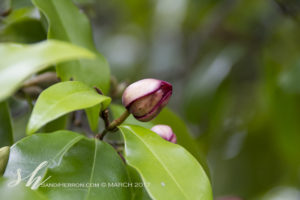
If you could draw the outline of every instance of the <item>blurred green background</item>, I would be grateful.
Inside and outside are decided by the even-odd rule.
[[[153,77],[171,82],[174,87],[174,93],[169,106],[183,117],[192,131],[200,147],[207,156],[215,197],[228,196],[238,196],[244,199],[281,200],[300,200],[300,194],[300,27],[300,0],[75,0],[75,2],[90,19],[93,27],[94,37],[98,50],[108,59],[113,75],[120,81],[131,82],[142,78]],[[31,43],[46,39],[45,20],[28,0],[12,0],[12,13],[5,17],[10,6],[5,5],[6,0],[1,0],[0,42],[14,42]],[[15,129],[22,132],[28,117],[14,112],[15,121]]]

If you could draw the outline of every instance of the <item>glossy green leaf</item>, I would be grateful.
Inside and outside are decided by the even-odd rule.
[[[96,106],[89,108],[85,110],[86,112],[86,113],[90,127],[93,132],[97,132],[98,131],[99,119],[99,114],[101,110],[101,105],[96,105]]]
[[[141,176],[148,192],[153,199],[176,199],[181,200],[185,199],[190,200],[194,199],[203,200],[212,200],[212,192],[209,180],[202,167],[192,155],[179,145],[168,142],[164,140],[159,136],[153,132],[143,127],[131,125],[123,125],[119,127],[125,139],[125,150],[127,163],[137,170]]]
[[[208,168],[204,154],[201,153],[201,151],[197,145],[197,144],[193,138],[183,120],[181,119],[173,112],[168,108],[164,108],[161,112],[156,118],[149,122],[141,122],[137,120],[131,115],[126,119],[125,124],[129,124],[142,126],[149,129],[158,124],[165,124],[170,126],[176,135],[177,137],[177,143],[186,148],[189,152],[193,154],[201,164],[207,173],[209,174],[209,168]],[[119,117],[124,111],[125,110],[124,106],[119,105],[115,104],[111,104],[110,106],[112,113],[114,117],[115,118]]]
[[[176,135],[177,139],[177,143],[179,144],[188,150],[200,163],[205,170],[208,175],[210,174],[209,169],[207,164],[205,155],[202,152],[195,140],[192,136],[183,120],[177,115],[174,112],[167,108],[165,108],[153,121],[154,124],[163,124],[168,125],[173,128],[172,129]]]
[[[11,121],[11,118],[8,105],[7,102],[0,102],[0,147],[7,146],[9,146],[13,144],[13,133]]]
[[[21,183],[16,186],[10,186],[10,183],[15,180],[13,180],[1,178],[0,181],[0,189],[1,199],[10,200],[47,200],[47,199],[44,195],[37,191],[33,190],[32,190],[28,187],[27,187],[22,183]]]
[[[9,156],[10,150],[11,149],[8,146],[0,148],[0,176],[2,176],[6,168]]]
[[[27,183],[32,172],[42,163],[46,160],[47,164],[39,170],[35,177],[43,177],[44,184],[40,186],[39,190],[48,197],[53,200],[68,199],[79,200],[84,199],[88,200],[97,199],[131,199],[131,189],[126,187],[116,186],[109,186],[108,184],[114,184],[127,183],[130,181],[124,164],[119,156],[111,146],[103,142],[92,139],[88,139],[76,133],[68,131],[60,131],[49,134],[37,134],[29,136],[21,140],[11,147],[11,151],[8,164],[5,172],[4,177],[16,180],[17,174],[17,170],[20,169],[20,173],[23,181]],[[51,187],[51,183],[97,184],[94,187]],[[101,182],[107,185],[105,186]]]
[[[132,190],[133,196],[132,200],[151,200],[151,199],[145,188],[144,184],[138,172],[132,167],[128,165],[127,166],[127,170],[129,174],[130,179],[133,185],[133,192]]]
[[[80,82],[76,81],[69,81],[67,82],[58,83],[48,88],[41,93],[35,105],[31,116],[29,122],[27,129],[27,133],[31,134],[35,132],[44,125],[51,121],[72,111],[79,110],[87,108],[100,104],[102,105],[102,109],[105,109],[109,104],[111,100],[110,98],[99,94],[92,88]]]
[[[63,81],[71,80],[69,78],[83,82],[91,86],[97,86],[105,94],[109,91],[110,76],[108,64],[104,57],[98,53],[93,42],[92,34],[90,24],[87,17],[73,4],[71,0],[63,0],[65,1],[57,0],[33,0],[33,2],[47,18],[49,25],[48,34],[48,38],[52,38],[70,42],[72,43],[86,48],[98,54],[97,59],[90,61],[82,60],[60,64],[57,67],[58,74]]]
[[[54,167],[60,164],[62,158],[67,151],[75,144],[83,138],[83,136],[69,131],[58,131],[51,134],[38,134],[26,137],[19,141],[11,147],[10,152],[9,160],[4,176],[8,178],[15,179],[17,178],[17,169],[21,169],[21,177],[27,177],[24,181],[27,181],[28,177],[43,161],[47,161],[48,165],[41,169],[36,175],[43,177],[47,168],[50,167]]]
[[[52,40],[50,40],[31,45],[24,45],[9,43],[0,44],[0,83],[1,87],[0,94],[0,101],[1,101],[11,95],[16,91],[23,81],[31,75],[46,68],[49,65],[61,62],[78,58],[93,58],[93,54],[90,52],[82,48],[63,42]]]
[[[127,172],[124,164],[120,157],[110,145],[95,139],[83,139],[74,145],[63,158],[63,159],[60,165],[54,168],[48,169],[45,178],[52,177],[45,183],[49,185],[56,183],[69,183],[94,184],[94,187],[78,187],[74,186],[53,188],[46,185],[39,188],[49,199],[58,200],[80,200],[84,199],[89,200],[99,199],[116,200],[114,199],[123,200],[131,199],[131,188],[123,187],[114,185],[112,184],[128,183],[129,181]]]

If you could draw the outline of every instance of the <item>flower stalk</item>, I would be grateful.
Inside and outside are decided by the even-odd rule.
[[[116,131],[117,127],[118,126],[124,122],[130,114],[128,110],[125,110],[123,114],[118,118],[114,120],[104,129],[102,133],[96,135],[96,138],[100,139],[98,140],[103,140],[104,137],[107,133],[112,131],[112,132]]]

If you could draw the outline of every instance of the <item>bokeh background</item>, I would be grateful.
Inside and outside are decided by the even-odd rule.
[[[300,21],[300,0],[75,0],[75,2],[90,19],[92,23],[94,38],[98,49],[109,61],[112,73],[119,82],[131,82],[142,78],[153,77],[171,82],[174,87],[174,94],[169,105],[187,122],[195,139],[207,158],[215,197],[236,196],[246,200],[250,199],[267,200],[300,200]],[[29,0],[12,0],[13,13],[0,22],[0,42],[14,42],[31,43],[46,39],[45,21],[33,7]],[[15,121],[15,130],[23,131],[28,117],[14,112]]]

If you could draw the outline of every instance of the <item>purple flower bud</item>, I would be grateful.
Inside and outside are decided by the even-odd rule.
[[[159,135],[164,139],[173,143],[176,143],[177,141],[176,135],[173,132],[170,126],[166,125],[156,125],[151,128],[151,130]]]
[[[161,110],[168,102],[172,94],[172,85],[167,82],[159,80],[153,79],[143,79],[132,84],[127,87],[123,94],[122,99],[123,104],[130,113],[132,113],[135,118],[140,121],[146,122],[151,120],[158,115]]]

